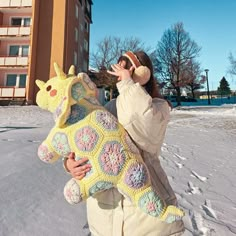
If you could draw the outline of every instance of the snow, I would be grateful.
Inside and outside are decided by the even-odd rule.
[[[236,166],[235,150],[236,132],[236,106],[232,105],[225,106],[183,107],[173,110],[160,157],[163,166],[167,173],[170,182],[178,198],[180,207],[185,210],[186,214],[184,218],[186,229],[184,236],[197,235],[210,235],[227,236],[236,235],[236,186],[235,182]],[[44,140],[54,123],[51,113],[42,110],[36,106],[11,106],[7,107],[0,107],[0,148],[1,152],[0,171],[0,235],[7,236],[39,236],[43,235],[72,236],[76,235],[85,236],[90,235],[86,219],[86,207],[84,203],[74,206],[69,205],[64,199],[63,192],[64,185],[71,177],[64,171],[61,160],[52,165],[43,163],[37,156],[37,149],[40,143]]]

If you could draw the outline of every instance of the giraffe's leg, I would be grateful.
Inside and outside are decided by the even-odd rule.
[[[79,181],[74,178],[73,178],[67,182],[64,188],[64,196],[68,203],[72,204],[76,204],[86,199],[90,196],[95,196],[96,193],[109,189],[115,186],[114,185],[112,182],[111,182],[103,180],[95,180],[97,181],[93,183],[95,184],[90,184],[90,186],[86,186],[86,185],[83,181]]]
[[[163,221],[167,223],[172,223],[176,221],[181,219],[184,215],[184,212],[176,207],[172,205],[166,206],[166,204],[160,197],[152,187],[150,186],[141,193],[137,195],[136,200],[137,200],[137,204],[140,208],[142,210],[146,213],[154,217],[156,217]]]
[[[82,201],[82,197],[83,193],[81,192],[81,188],[77,180],[73,178],[67,182],[64,188],[64,196],[68,203],[73,204],[71,205],[76,204]]]
[[[168,223],[171,223],[179,219],[183,216],[183,212],[179,209],[174,206],[169,206],[167,207],[165,203],[157,193],[152,189],[149,174],[147,168],[144,163],[136,161],[131,161],[126,169],[121,182],[117,186],[119,191],[122,193],[132,201],[134,202],[136,206],[140,208],[142,211],[151,216],[156,217]]]
[[[49,145],[47,144],[49,143],[45,141],[39,146],[38,151],[38,155],[40,159],[44,162],[49,163],[51,163],[57,160],[59,157],[58,153],[56,153],[54,149]]]

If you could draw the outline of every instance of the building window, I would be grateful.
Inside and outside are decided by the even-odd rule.
[[[74,65],[77,66],[77,60],[78,62],[77,58],[78,60],[77,52],[74,51]]]
[[[83,25],[84,24],[80,23],[80,30],[83,31]]]
[[[29,45],[10,45],[9,50],[9,56],[23,56],[25,57],[29,55]]]
[[[75,15],[78,20],[79,14],[79,8],[77,4],[75,6]]]
[[[87,65],[88,67],[87,61],[84,61],[83,64],[83,69],[86,73],[87,71]]]
[[[9,74],[7,75],[6,86],[13,87],[11,86],[16,86],[17,76],[16,74]]]
[[[7,74],[6,85],[7,86],[11,87],[15,87],[15,86],[17,87],[24,88],[26,87],[26,83],[27,75],[25,74]]]
[[[88,51],[88,42],[85,38],[84,40],[84,48],[87,53]]]
[[[91,9],[89,8],[91,7],[89,1],[86,1],[86,7],[89,13],[90,13]]]
[[[75,42],[78,42],[78,30],[79,29],[75,28]]]
[[[14,26],[21,26],[21,24],[22,18],[12,18],[11,21],[11,25]]]
[[[24,22],[23,25],[26,26],[30,26],[31,22],[31,18],[24,18]]]
[[[25,57],[29,55],[29,45],[26,45],[22,46],[22,56]]]
[[[19,52],[20,46],[16,45],[11,45],[9,49],[9,56],[18,56],[19,54]]]
[[[26,81],[27,75],[25,74],[20,74],[19,79],[19,87],[21,88],[25,88],[26,86]]]
[[[85,21],[84,26],[84,27],[87,33],[89,30],[89,26],[87,21]]]
[[[11,18],[11,25],[14,26],[30,26],[31,22],[31,18]]]

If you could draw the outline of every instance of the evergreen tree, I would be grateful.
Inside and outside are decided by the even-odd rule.
[[[230,95],[231,93],[230,87],[228,82],[225,77],[223,77],[220,82],[220,85],[217,90],[219,95]]]

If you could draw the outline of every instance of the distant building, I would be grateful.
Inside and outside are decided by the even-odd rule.
[[[92,0],[0,0],[0,100],[9,99],[24,99],[30,104],[35,103],[35,95],[38,90],[34,80],[39,79],[45,81],[55,75],[52,63],[57,62],[66,73],[73,63],[76,68],[76,72],[83,71],[88,72],[89,50],[90,26],[92,22],[91,15],[91,10]]]

